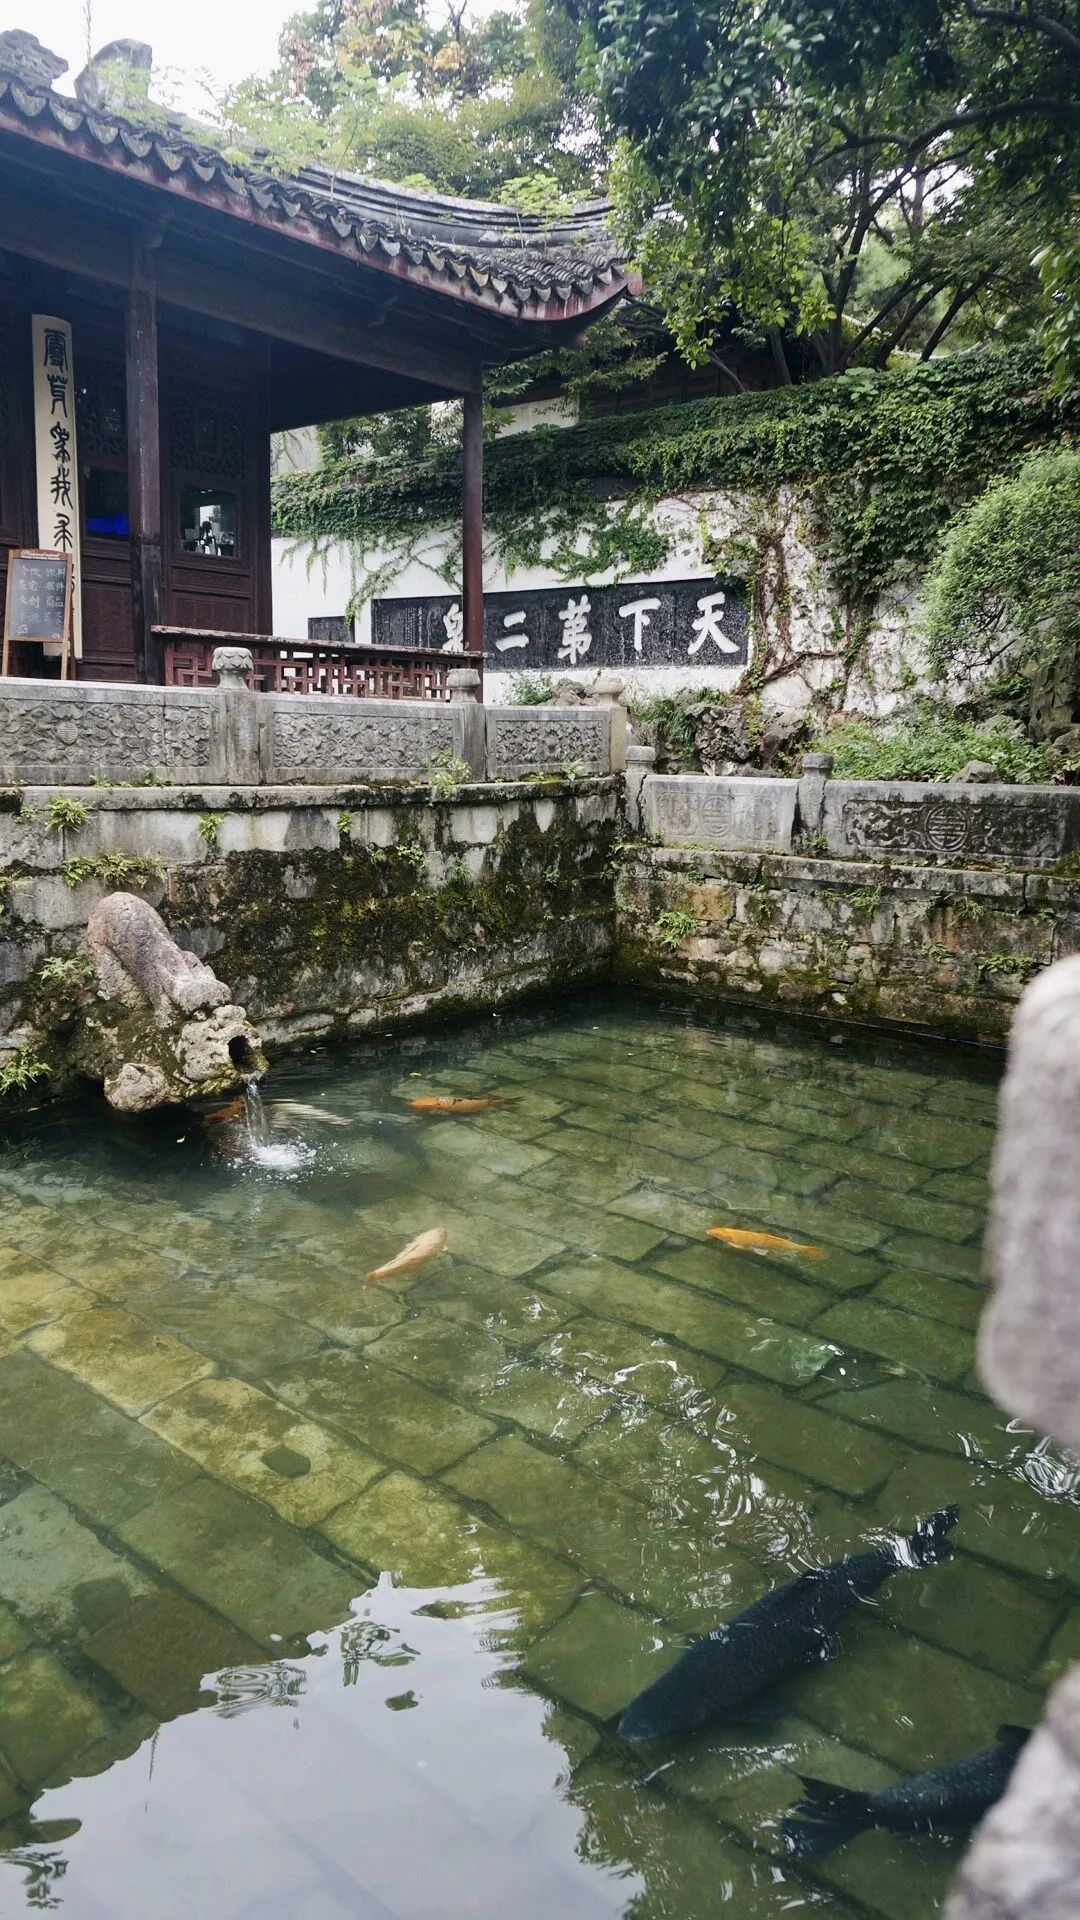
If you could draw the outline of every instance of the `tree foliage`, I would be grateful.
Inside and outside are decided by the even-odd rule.
[[[537,0],[523,13],[513,6],[474,21],[464,5],[451,7],[443,20],[429,0],[318,0],[314,8],[290,17],[281,34],[279,66],[267,77],[249,79],[226,95],[219,108],[237,144],[258,148],[272,165],[291,172],[311,162],[425,189],[506,200],[508,204],[541,206],[594,185],[598,152],[588,133],[571,57],[574,41]]]
[[[927,582],[928,633],[934,667],[943,680],[969,680],[1008,657],[1011,665],[1031,666],[1054,656],[1065,644],[1080,646],[1080,451],[1068,449],[1032,454],[1013,476],[996,480],[956,521],[944,539]]]
[[[823,371],[868,358],[881,365],[896,348],[912,346],[927,357],[977,302],[983,333],[1032,300],[1031,255],[1066,223],[1080,149],[1080,0],[996,6],[972,0],[697,0],[567,0],[584,23],[597,95],[610,129],[620,136],[616,173],[619,199],[650,285],[687,356],[696,356],[731,312],[780,349],[785,331],[810,337]]]
[[[602,417],[573,428],[542,427],[493,442],[485,460],[485,525],[492,550],[506,567],[546,564],[567,580],[588,579],[611,567],[629,578],[654,569],[669,553],[673,536],[652,511],[663,498],[724,488],[771,498],[787,485],[811,501],[820,550],[838,597],[854,609],[866,607],[897,575],[927,558],[950,514],[1019,460],[1026,448],[1057,436],[1069,418],[1050,392],[1039,353],[1023,347],[996,354],[975,351],[935,361],[906,374],[879,374],[861,368],[814,384]],[[349,540],[364,566],[396,554],[392,569],[460,515],[460,461],[458,447],[444,444],[405,468],[354,457],[328,463],[316,473],[282,477],[274,487],[276,531],[300,540]]]

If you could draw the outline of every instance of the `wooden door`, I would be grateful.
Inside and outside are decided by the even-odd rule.
[[[193,358],[191,350],[171,344],[162,347],[165,429],[165,622],[170,626],[215,632],[258,633],[265,615],[260,577],[269,557],[263,554],[261,480],[270,447],[262,448],[260,383],[263,369],[257,355],[219,347]]]

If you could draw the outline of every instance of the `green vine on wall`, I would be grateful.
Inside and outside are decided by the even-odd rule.
[[[998,474],[1010,470],[1028,448],[1068,433],[1067,404],[1050,393],[1039,353],[1021,346],[1001,353],[967,352],[898,374],[858,370],[808,385],[600,417],[570,429],[541,427],[491,443],[486,453],[485,522],[492,553],[508,571],[544,562],[565,580],[588,579],[610,568],[626,578],[655,569],[669,556],[675,533],[654,521],[652,511],[663,498],[719,488],[772,497],[785,485],[807,495],[820,555],[837,598],[848,608],[866,608],[906,568],[925,561],[944,522]],[[274,486],[275,531],[301,541],[349,541],[361,559],[411,549],[422,535],[454,524],[461,506],[458,450],[433,447],[429,458],[404,470],[353,457],[334,460],[314,474],[283,475]]]

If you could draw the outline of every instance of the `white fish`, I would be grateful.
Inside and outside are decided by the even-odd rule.
[[[429,1262],[444,1251],[447,1241],[446,1227],[438,1226],[421,1234],[408,1243],[392,1260],[366,1274],[366,1282],[394,1277],[410,1272]]]
[[[296,1120],[319,1122],[336,1127],[347,1127],[352,1123],[347,1119],[315,1105],[285,1099],[271,1102],[274,1124]]]

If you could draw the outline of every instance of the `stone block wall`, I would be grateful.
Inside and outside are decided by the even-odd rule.
[[[914,859],[853,860],[642,846],[626,857],[617,882],[618,930],[616,973],[621,980],[678,988],[721,999],[773,1002],[837,1021],[889,1022],[968,1039],[1000,1042],[1008,1032],[1016,1000],[1028,980],[1051,961],[1080,947],[1080,879],[1027,869],[931,864]]]
[[[47,963],[80,955],[89,914],[107,890],[139,891],[158,908],[179,945],[209,960],[271,1046],[314,1035],[396,1025],[436,1009],[485,1008],[528,991],[608,971],[615,932],[610,864],[620,806],[618,782],[602,777],[464,786],[443,800],[424,787],[64,789],[63,800],[87,811],[76,825],[59,825],[54,788],[0,794],[0,866],[4,870],[0,932],[0,1046],[9,1054],[28,1042],[55,1067],[53,1087],[63,1082],[63,1028],[72,979],[61,985]]]

